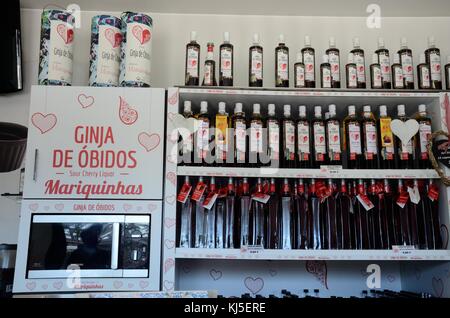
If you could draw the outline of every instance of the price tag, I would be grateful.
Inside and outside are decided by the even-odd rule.
[[[343,167],[338,165],[332,165],[328,166],[321,166],[320,169],[327,172],[331,175],[338,175],[343,172],[342,171]]]
[[[396,201],[396,202],[402,209],[405,206],[409,199],[409,194],[407,192],[403,191],[402,191],[398,197]]]
[[[419,190],[417,186],[413,187],[415,188],[407,187],[407,188],[409,195],[409,197],[412,203],[417,204],[420,202],[420,195]]]
[[[398,253],[404,255],[408,255],[415,251],[415,246],[411,245],[394,245],[393,244],[392,249],[394,253]]]
[[[216,192],[210,192],[206,198],[205,199],[203,203],[203,207],[209,210],[213,207],[218,196],[218,193]]]
[[[248,245],[246,250],[245,251],[246,253],[253,254],[257,254],[264,251],[264,247],[261,245]]]
[[[374,204],[371,201],[367,196],[363,194],[359,194],[357,197],[358,201],[362,204],[366,211],[368,211],[374,208]]]
[[[439,191],[438,187],[434,184],[432,184],[429,186],[428,195],[429,199],[433,202],[437,200],[438,200],[439,196]]]
[[[192,200],[197,201],[199,201],[203,195],[206,189],[206,184],[202,182],[197,183],[197,184],[192,196]]]
[[[180,191],[177,197],[177,201],[184,204],[186,201],[192,189],[192,186],[186,183],[185,183],[180,190]]]
[[[252,194],[252,200],[254,200],[261,203],[265,204],[269,201],[270,197],[270,195],[263,193],[259,192]]]

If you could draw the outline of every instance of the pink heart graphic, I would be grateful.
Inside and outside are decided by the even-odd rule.
[[[151,35],[150,30],[146,29],[144,29],[139,25],[133,26],[132,33],[134,36],[141,44],[142,45],[146,43],[151,40]]]
[[[443,249],[447,249],[449,241],[449,231],[446,225],[444,224],[442,224],[440,229],[442,242],[443,246]]]
[[[57,204],[56,203],[55,208],[57,211],[62,211],[64,208],[64,204],[59,203],[61,204]]]
[[[174,286],[174,282],[166,280],[164,282],[164,288],[166,291],[170,291],[173,290]]]
[[[31,291],[33,291],[36,287],[36,282],[30,282],[26,284],[26,288]]]
[[[32,211],[36,211],[39,207],[39,204],[35,203],[29,205],[29,209]]]
[[[177,163],[177,159],[178,159],[176,155],[167,155],[166,159],[168,163],[176,164]]]
[[[273,269],[269,269],[269,273],[271,277],[273,277],[277,275],[277,271]]]
[[[114,48],[119,47],[122,41],[122,35],[120,32],[116,32],[115,30],[111,28],[107,28],[105,31],[105,37],[111,45],[113,49]]]
[[[49,114],[45,115],[39,112],[32,114],[31,120],[32,124],[42,133],[40,134],[44,134],[53,129],[57,123],[57,117],[53,114]]]
[[[169,205],[173,205],[176,201],[176,196],[174,195],[170,195],[172,196],[168,196],[166,197],[166,201]]]
[[[120,97],[119,98],[119,117],[122,122],[126,125],[131,125],[135,123],[137,121],[138,117],[138,112],[127,103],[124,98]]]
[[[63,286],[63,282],[59,281],[54,283],[53,282],[53,287],[58,290],[60,290]]]
[[[115,281],[114,280],[113,285],[115,289],[119,289],[122,288],[123,284],[123,282],[121,281]]]
[[[129,289],[131,289],[135,286],[134,285],[133,283],[128,283],[128,285],[127,285]]]
[[[48,288],[48,284],[43,284],[41,287],[42,289],[47,290]]]
[[[166,239],[165,241],[165,245],[167,249],[173,249],[175,245],[175,241],[173,240]]]
[[[166,228],[170,228],[175,225],[176,222],[174,218],[170,218],[166,217],[164,221],[164,224]]]
[[[157,134],[147,134],[146,132],[142,132],[144,133],[139,134],[138,139],[139,143],[145,148],[147,152],[149,152],[155,149],[160,143],[160,136]]]
[[[92,96],[88,96],[84,94],[79,94],[77,98],[78,102],[82,107],[83,108],[87,108],[93,105],[95,101],[94,97]]]
[[[124,211],[127,212],[131,210],[132,209],[132,205],[128,204],[124,204],[123,207]]]
[[[140,280],[139,285],[141,289],[145,289],[149,286],[149,282],[147,281],[141,281]]]
[[[435,297],[441,298],[443,294],[444,290],[444,284],[442,278],[438,278],[434,277],[432,279],[432,285]]]
[[[209,273],[211,277],[214,281],[216,281],[222,278],[222,272],[219,270],[211,269]]]
[[[152,212],[156,210],[158,206],[155,204],[149,204],[147,208],[148,208],[149,212]]]
[[[173,258],[170,258],[166,259],[164,266],[164,272],[166,273],[171,269],[174,267],[175,263],[174,259]]]
[[[264,283],[263,279],[259,277],[255,278],[251,277],[246,277],[244,280],[244,284],[247,289],[254,294],[256,294],[263,289],[264,285]]]
[[[394,275],[390,274],[387,276],[387,280],[391,283],[395,281],[396,279]]]
[[[172,183],[174,185],[176,185],[176,174],[173,172],[168,172],[166,175],[166,179]]]
[[[178,101],[178,91],[176,91],[176,93],[175,91],[169,99],[169,104],[171,105],[175,105]]]
[[[74,33],[73,29],[69,28],[64,24],[59,24],[57,27],[57,32],[63,40],[65,44],[73,43]]]

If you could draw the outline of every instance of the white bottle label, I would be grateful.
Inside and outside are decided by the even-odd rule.
[[[315,122],[313,127],[314,133],[314,143],[315,149],[314,149],[316,154],[322,154],[322,155],[326,153],[326,145],[325,132],[325,128],[323,124],[319,122]]]
[[[237,159],[241,161],[245,160],[246,146],[246,124],[240,121],[236,122],[235,132],[235,136],[236,144],[235,146],[237,151],[237,155],[238,155]]]
[[[302,160],[306,160],[309,158],[310,150],[310,140],[309,125],[305,122],[299,122],[297,126],[298,153],[299,157]],[[306,153],[306,158],[305,156]]]
[[[421,68],[421,79],[422,87],[425,88],[430,88],[431,86],[430,77],[430,73],[428,67],[425,67]]]
[[[381,69],[382,81],[385,82],[391,82],[391,73],[390,58],[388,54],[383,52],[379,54],[379,62]]]
[[[413,65],[412,56],[406,53],[402,53],[401,56],[401,61],[403,72],[403,76],[407,83],[412,83],[414,82],[413,73]]]
[[[330,69],[326,68],[322,68],[322,84],[323,88],[331,88],[331,73]]]
[[[251,152],[255,152],[262,153],[263,149],[262,136],[262,126],[260,123],[252,122],[250,128],[250,150]]]
[[[365,62],[364,55],[354,53],[354,63],[356,64],[357,68],[357,78],[358,82],[363,83],[367,82],[366,81],[365,74]]]
[[[189,49],[188,47],[187,58],[187,64],[186,66],[187,72],[190,76],[194,78],[199,78],[198,71],[199,57],[199,53],[197,49],[192,47],[190,47]]]
[[[271,153],[270,159],[273,160],[279,160],[279,147],[280,133],[279,124],[276,122],[270,122],[269,120],[268,127],[269,141],[270,155]]]
[[[50,31],[50,45],[48,49],[48,80],[64,81],[62,82],[72,83],[72,77],[73,71],[72,67],[73,63],[73,45],[74,33],[73,26],[67,23],[61,21],[51,20]]]
[[[328,140],[328,149],[330,160],[340,160],[341,147],[340,136],[340,129],[339,125],[335,122],[328,122],[327,128]]]
[[[292,123],[288,122],[286,122],[284,126],[285,130],[285,142],[286,150],[288,150],[290,154],[294,154],[295,152],[295,127]]]
[[[304,87],[305,85],[305,70],[303,66],[299,65],[297,66],[296,67],[296,71],[295,86],[298,87]]]
[[[328,54],[329,60],[329,62],[331,66],[331,73],[333,81],[340,81],[340,63],[339,54],[338,54],[335,52],[331,52]]]
[[[232,76],[232,50],[229,48],[222,48],[221,53],[221,66],[222,76],[227,78],[231,78]]]
[[[202,155],[200,155],[201,158],[205,158],[207,154],[209,143],[209,123],[208,121],[200,120],[199,122],[199,126],[197,132],[197,152]]]
[[[277,61],[278,69],[277,67],[278,72],[277,77],[282,80],[288,80],[288,54],[283,51],[278,51],[277,56]]]
[[[117,86],[119,81],[120,60],[121,61],[120,55],[122,34],[118,28],[111,26],[99,25],[97,57],[97,74],[96,83],[107,84]]]
[[[435,53],[431,53],[429,58],[430,58],[431,78],[432,81],[441,81],[441,59],[439,54]]]
[[[374,88],[381,88],[382,86],[382,77],[381,68],[377,67],[374,67],[373,70],[373,84]]]
[[[357,70],[354,66],[348,68],[348,87],[351,88],[356,88],[357,86]]]
[[[432,130],[430,125],[426,122],[421,122],[419,126],[419,131],[420,145],[421,155],[422,159],[428,159],[428,154],[427,147],[429,140],[430,137],[431,139]]]
[[[125,56],[125,74],[124,81],[131,81],[142,82],[150,86],[151,57],[152,33],[151,28],[145,24],[132,22],[127,24],[127,28]]]
[[[193,136],[192,134],[187,137],[189,138],[183,139],[182,146],[182,152],[184,153],[188,153],[193,151]]]
[[[371,155],[372,156],[377,153],[377,133],[375,124],[370,122],[366,122],[364,126],[365,132],[365,137],[366,155],[366,159],[371,159]]]
[[[349,134],[349,149],[351,154],[356,154],[358,155],[362,153],[361,144],[361,133],[360,126],[354,123],[350,123],[348,126]]]
[[[263,61],[263,57],[262,53],[254,49],[251,53],[251,73],[255,78],[257,80],[262,80]]]
[[[406,144],[402,142],[401,145],[401,153],[403,154],[412,155],[413,153],[413,149],[412,140],[409,140]],[[402,155],[403,160],[407,160],[408,158]]]
[[[395,74],[394,73],[395,83],[395,87],[398,88],[403,88],[404,86],[403,75],[403,71],[400,67],[396,67],[394,68]]]
[[[303,62],[305,66],[305,79],[308,81],[315,81],[315,64],[314,55],[308,52],[304,52],[303,57]]]
[[[212,65],[208,63],[209,64],[205,64],[204,71],[204,84],[207,85],[213,85],[213,83],[212,79],[214,75],[212,73]]]

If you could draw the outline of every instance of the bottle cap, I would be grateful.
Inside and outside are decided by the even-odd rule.
[[[189,184],[189,176],[185,176],[185,183],[188,184]]]
[[[328,55],[323,55],[322,58],[322,63],[324,64],[329,62],[329,58]]]
[[[213,175],[210,180],[210,184],[213,184],[214,186],[215,182],[215,178]]]
[[[257,34],[256,32],[253,36],[253,44],[259,44],[260,40],[258,32]]]
[[[184,101],[184,112],[190,112],[191,110],[191,101]]]
[[[426,111],[426,105],[424,104],[420,104],[418,107],[418,111],[421,113],[425,113]]]
[[[336,106],[335,104],[331,104],[328,106],[328,110],[331,116],[334,116],[336,113]]]
[[[402,37],[401,40],[401,48],[407,48],[408,44],[407,43],[407,39],[406,37]]]
[[[268,114],[272,116],[275,115],[275,104],[269,104],[268,107]]]
[[[371,106],[370,105],[367,105],[363,106],[363,110],[366,114],[366,112],[371,112]]]
[[[260,104],[255,103],[254,105],[253,103],[253,113],[260,113]]]
[[[235,108],[234,112],[237,113],[241,113],[243,109],[243,107],[242,103],[237,103],[235,104]]]
[[[425,64],[426,62],[426,58],[424,53],[420,54],[420,62],[419,60],[420,64]]]
[[[287,118],[288,117],[291,115],[291,106],[286,104],[286,106],[285,104],[283,108],[284,110],[284,114]]]
[[[378,56],[375,52],[372,56],[372,64],[379,64]]]
[[[305,105],[301,105],[300,107],[299,105],[299,116],[302,117],[306,117],[306,107]]]
[[[301,52],[298,52],[296,56],[296,61],[299,62],[303,62],[303,56]]]
[[[433,36],[429,36],[428,39],[428,47],[430,48],[434,48],[436,44],[435,39],[435,37]]]
[[[282,42],[284,45],[285,41],[284,34],[280,34],[279,37],[279,41],[280,45]]]
[[[219,113],[225,113],[226,109],[226,103],[224,102],[219,102]]]
[[[324,117],[325,120],[328,120],[330,117],[330,113],[329,112],[325,112]]]
[[[304,38],[304,43],[305,47],[310,47],[311,45],[311,40],[309,35],[306,35]]]
[[[398,116],[404,116],[405,114],[405,105],[401,104],[397,106]]]
[[[204,113],[208,111],[208,102],[206,101],[201,101],[200,108],[201,108],[200,111],[202,113]]]
[[[229,32],[224,32],[224,41],[225,43],[229,43],[230,41],[230,36]]]
[[[330,37],[329,40],[329,47],[331,48],[335,48],[336,46],[336,42],[335,37]]]
[[[385,48],[385,44],[384,39],[383,37],[379,37],[378,40],[378,47],[379,49],[383,49]]]
[[[394,56],[394,64],[399,64],[400,62],[400,58],[398,53],[395,53]]]
[[[354,62],[354,57],[353,53],[349,53],[348,56],[348,64],[353,64]]]
[[[355,107],[354,105],[350,105],[349,107],[348,105],[348,111],[349,115],[355,115],[356,112]]]
[[[380,116],[383,117],[387,116],[387,106],[385,105],[380,105],[379,108]]]
[[[360,41],[359,37],[354,37],[353,40],[353,44],[354,48],[359,48],[360,46]]]
[[[315,117],[321,117],[322,115],[322,107],[320,106],[316,106],[314,107]]]
[[[193,42],[196,41],[197,37],[197,32],[195,31],[191,31],[190,35],[190,39],[192,43]]]

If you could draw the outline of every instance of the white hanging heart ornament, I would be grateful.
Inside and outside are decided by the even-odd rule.
[[[171,115],[170,121],[171,120],[175,129],[175,133],[177,130],[183,138],[187,138],[198,130],[198,120],[194,118],[186,118],[182,115],[177,113],[172,116]],[[172,134],[174,133],[173,131]]]
[[[417,133],[419,130],[419,125],[417,121],[413,119],[408,120],[404,122],[400,120],[396,119],[391,121],[391,129],[393,134],[397,136],[402,142],[403,144],[407,144]]]

